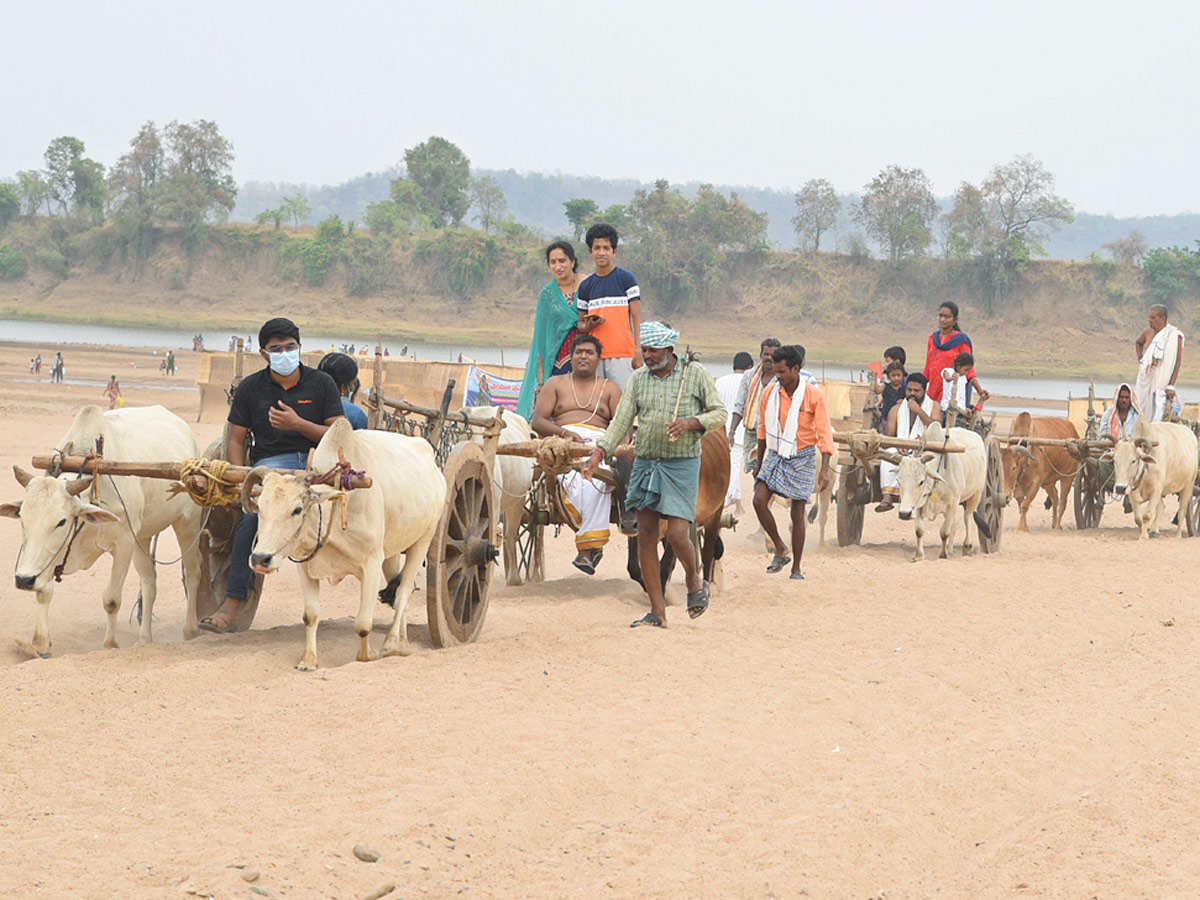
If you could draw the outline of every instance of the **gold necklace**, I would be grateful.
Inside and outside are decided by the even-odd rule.
[[[585,405],[579,402],[575,384],[576,379],[572,373],[571,382],[573,395],[578,409],[584,410],[587,409],[591,402],[596,389],[596,382],[599,380],[593,376],[593,386],[589,394],[588,405]]]

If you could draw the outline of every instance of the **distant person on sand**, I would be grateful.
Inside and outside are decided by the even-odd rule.
[[[645,364],[631,375],[613,418],[581,472],[590,479],[602,460],[610,458],[638,420],[635,456],[626,491],[626,507],[637,512],[638,554],[651,611],[631,625],[666,627],[666,611],[661,584],[658,551],[661,524],[666,524],[666,537],[686,575],[688,616],[695,619],[709,606],[709,586],[702,580],[688,531],[694,519],[699,484],[701,436],[724,426],[728,415],[711,375],[705,367],[680,358],[674,351],[680,333],[665,323],[651,321],[640,325],[639,360]]]
[[[585,234],[585,240],[596,271],[580,283],[576,293],[577,327],[580,332],[594,334],[603,345],[605,354],[598,374],[614,381],[624,391],[634,370],[643,366],[642,354],[635,338],[639,331],[642,320],[640,287],[634,274],[615,266],[619,235],[612,225],[602,223],[591,226]]]
[[[1145,416],[1151,421],[1161,421],[1166,407],[1174,403],[1176,395],[1175,386],[1181,364],[1185,339],[1181,330],[1167,322],[1168,312],[1166,305],[1154,305],[1149,312],[1149,327],[1143,331],[1135,343],[1135,350],[1140,365],[1134,390],[1134,399]]]
[[[744,512],[741,495],[741,472],[743,456],[743,446],[737,439],[737,423],[731,418],[727,425],[730,448],[730,481],[725,500],[725,507],[734,506],[734,513],[740,516]],[[748,352],[742,351],[735,354],[733,361],[733,372],[716,379],[716,387],[727,410],[734,410],[744,375],[754,364],[753,358]]]
[[[234,465],[261,465],[271,468],[301,470],[306,467],[308,451],[316,446],[331,424],[344,415],[337,387],[331,375],[303,365],[300,360],[300,329],[287,318],[274,318],[265,323],[259,333],[259,353],[268,365],[244,378],[237,387],[228,416],[227,461]],[[219,609],[199,622],[200,629],[218,634],[234,631],[245,606],[251,579],[249,557],[257,532],[258,516],[244,514],[236,526],[230,554],[226,596]],[[246,461],[246,435],[253,435],[251,458]]]
[[[57,351],[52,363],[51,376],[52,383],[62,383],[64,375],[65,367],[61,351]]]
[[[40,375],[43,360],[40,352],[35,358],[35,374]]]
[[[123,397],[120,387],[115,375],[113,374],[103,391],[103,395],[109,398],[109,410],[117,408],[118,400]]]
[[[176,362],[173,350],[168,350],[166,361],[167,365],[166,370],[168,376],[172,376],[176,374]]]

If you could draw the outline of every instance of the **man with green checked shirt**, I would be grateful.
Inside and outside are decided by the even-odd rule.
[[[644,365],[631,375],[610,425],[581,470],[589,480],[605,456],[611,456],[637,420],[636,453],[625,496],[626,507],[637,511],[637,552],[652,610],[632,625],[667,626],[658,553],[661,519],[666,518],[666,539],[686,572],[687,607],[690,618],[699,617],[708,606],[709,589],[700,576],[689,536],[689,524],[694,520],[701,460],[701,436],[724,426],[727,414],[711,375],[703,366],[683,361],[673,352],[680,333],[662,322],[642,322],[639,338]]]

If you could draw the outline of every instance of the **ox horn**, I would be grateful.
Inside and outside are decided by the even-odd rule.
[[[246,475],[241,487],[240,501],[243,512],[249,515],[257,515],[259,511],[257,502],[252,497],[253,488],[259,485],[267,473],[271,471],[270,467],[256,466]]]
[[[65,486],[68,494],[72,496],[78,496],[91,487],[93,480],[91,476],[85,478],[77,479],[67,482]]]
[[[880,457],[891,464],[899,466],[903,458],[901,454],[893,452],[891,453],[880,454]]]
[[[1034,458],[1030,449],[1023,445],[1016,445],[1011,448],[1013,451],[1026,457],[1032,461]]]
[[[17,465],[13,465],[13,472],[16,479],[23,488],[27,488],[31,480],[36,476]]]

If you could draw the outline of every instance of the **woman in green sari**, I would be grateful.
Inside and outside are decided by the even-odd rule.
[[[555,240],[545,251],[547,264],[554,278],[542,288],[538,299],[533,337],[517,406],[518,414],[529,420],[532,414],[535,392],[538,385],[538,370],[540,361],[543,380],[570,371],[570,345],[577,332],[578,313],[575,303],[576,292],[584,277],[577,272],[578,263],[574,249],[568,240]]]

